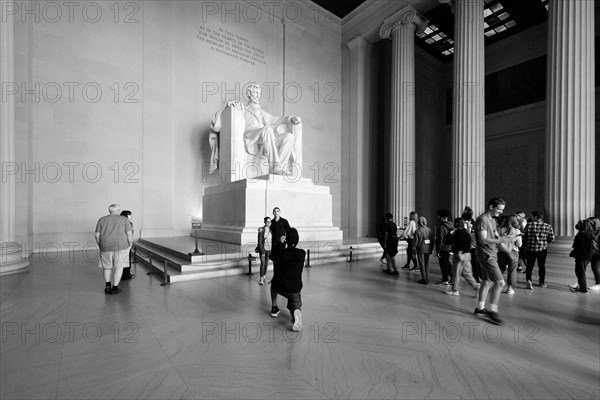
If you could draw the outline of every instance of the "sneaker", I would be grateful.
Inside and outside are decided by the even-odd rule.
[[[506,294],[510,295],[515,293],[515,292],[512,288],[508,288],[506,291]]]
[[[397,270],[390,272],[390,274],[395,276],[399,276],[399,271]]]
[[[539,287],[543,288],[547,288],[547,285],[544,283],[540,282],[539,285]]]
[[[382,264],[386,264],[386,260],[385,259],[381,259],[379,260]]]
[[[526,285],[526,289],[533,290],[533,286],[531,281],[529,281],[531,280],[527,281]]]
[[[424,279],[422,279],[417,282],[418,284],[427,285],[429,284],[429,281]]]
[[[450,283],[447,281],[441,281],[439,284],[443,286],[450,286]]]
[[[118,287],[113,287],[111,293],[113,295],[117,294],[121,292],[121,289]]]
[[[578,288],[576,288],[570,287],[570,291],[575,293],[579,292],[582,293],[586,293],[589,291],[587,290],[581,290]]]
[[[600,289],[600,284],[594,284],[596,285],[589,286],[588,289],[590,290],[599,291]]]
[[[294,309],[294,322],[292,328],[292,330],[297,332],[301,331],[302,327],[302,318],[301,311],[300,309],[296,309],[295,311]]]
[[[474,313],[474,315],[480,317],[484,317],[488,315],[489,313],[489,311],[485,308],[481,309],[475,308]]]
[[[460,293],[457,291],[446,291],[445,293],[446,295],[455,296],[460,296]]]
[[[574,289],[578,289],[579,287],[578,282],[573,283],[575,284],[570,284],[569,287]]]
[[[420,271],[420,268],[418,267],[414,267],[409,269],[411,270],[409,271]]]
[[[497,312],[489,311],[488,312],[487,316],[490,322],[496,325],[500,325],[502,324],[502,320],[498,317],[498,313]]]
[[[523,270],[523,268],[519,266],[519,268],[518,266],[516,270],[519,272],[522,272]]]
[[[258,282],[258,285],[264,285],[265,283],[265,278],[263,277],[261,277]]]
[[[279,306],[273,306],[271,310],[270,316],[274,318],[278,317],[280,311],[278,307]]]
[[[108,287],[105,287],[104,292],[106,294],[110,294],[112,293],[112,289],[109,285]]]
[[[400,269],[404,270],[408,270],[411,268],[407,265],[404,266]]]

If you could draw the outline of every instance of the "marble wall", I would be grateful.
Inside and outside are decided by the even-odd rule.
[[[330,186],[333,195],[334,225],[339,225],[340,212],[341,80],[341,21],[312,3],[301,1],[251,2],[237,1],[187,1],[47,2],[30,0],[12,3],[15,22],[15,83],[3,93],[16,97],[16,162],[14,170],[17,184],[17,238],[27,252],[85,246],[92,242],[96,220],[107,212],[107,205],[117,203],[133,212],[134,227],[143,237],[188,234],[192,216],[200,214],[203,189],[221,182],[220,174],[209,175],[209,124],[213,114],[229,100],[242,100],[246,83],[255,81],[263,84],[263,107],[273,114],[302,115],[304,131],[304,156],[303,175]],[[324,181],[323,176],[333,171],[332,179]]]

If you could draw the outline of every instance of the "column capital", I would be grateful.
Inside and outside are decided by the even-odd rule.
[[[403,25],[415,24],[416,33],[420,33],[424,31],[427,26],[429,21],[412,6],[408,5],[386,19],[384,21],[379,33],[381,38],[384,39],[390,36],[391,32]]]
[[[351,50],[355,49],[357,47],[362,45],[363,46],[367,44],[370,44],[370,42],[360,35],[358,35],[346,43],[346,46]]]
[[[456,0],[437,0],[442,4],[447,4],[450,6],[452,14],[453,13],[455,12],[456,4]]]
[[[442,4],[447,4],[450,6],[452,14],[453,13],[455,12],[456,3],[456,0],[437,0]]]

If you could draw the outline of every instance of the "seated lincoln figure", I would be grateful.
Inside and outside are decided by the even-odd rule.
[[[264,171],[273,174],[282,174],[293,173],[291,164],[296,163],[298,168],[301,168],[302,156],[301,151],[301,132],[297,137],[289,127],[301,124],[301,119],[296,116],[287,116],[281,117],[272,115],[263,109],[259,103],[263,91],[258,83],[251,83],[247,90],[248,101],[246,105],[239,102],[228,102],[225,108],[231,107],[244,113],[244,127],[243,140],[246,153],[261,159],[260,165],[264,167]],[[221,130],[221,115],[224,110],[219,110],[215,115],[211,123],[211,132],[209,139],[211,150],[211,165],[210,172],[214,172],[219,166],[218,134]]]

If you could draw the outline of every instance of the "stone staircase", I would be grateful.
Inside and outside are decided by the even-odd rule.
[[[137,263],[145,266],[162,278],[164,283],[170,283],[245,274],[249,272],[250,265],[253,273],[257,274],[260,263],[257,253],[254,253],[255,244],[251,244],[242,246],[224,242],[202,241],[198,243],[198,249],[202,254],[194,255],[195,246],[194,237],[175,237],[173,238],[148,238],[137,241],[134,247],[135,259]],[[307,262],[312,267],[316,267],[330,263],[346,261],[355,261],[380,258],[382,252],[381,248],[374,238],[358,238],[353,240],[312,242],[300,243],[300,247],[308,251]],[[404,250],[406,246],[405,241],[399,244],[400,251]],[[253,255],[253,259],[248,258]]]

